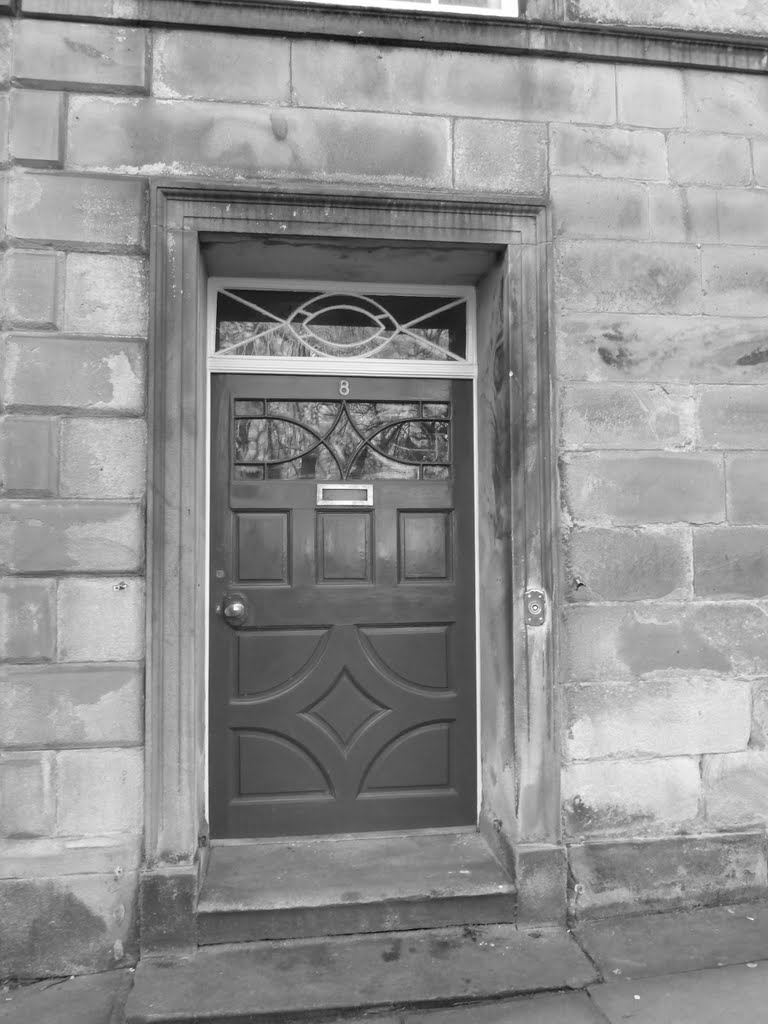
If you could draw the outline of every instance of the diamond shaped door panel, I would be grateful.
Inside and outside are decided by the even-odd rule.
[[[222,837],[316,834],[472,824],[476,816],[473,494],[471,382],[358,379],[345,382],[350,398],[342,402],[336,378],[214,377],[211,527],[210,796],[212,834]],[[243,619],[231,625],[218,612],[226,595],[236,591],[247,609]],[[338,480],[368,481],[364,486],[320,487],[332,463]],[[271,431],[270,410],[292,429],[289,437]],[[344,507],[345,495],[369,507]],[[317,505],[326,492],[336,507]],[[264,422],[244,432],[245,419]],[[258,468],[254,476],[242,475],[242,468]]]

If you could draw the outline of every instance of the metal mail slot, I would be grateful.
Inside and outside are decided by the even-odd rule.
[[[328,485],[318,484],[317,489],[317,506],[373,506],[373,484],[338,484]]]

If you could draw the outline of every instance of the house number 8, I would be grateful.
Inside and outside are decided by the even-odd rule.
[[[344,397],[349,396],[349,384],[348,380],[341,380],[339,386],[339,394]]]

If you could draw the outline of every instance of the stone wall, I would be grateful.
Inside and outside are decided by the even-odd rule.
[[[758,0],[692,0],[520,0],[520,14],[529,18],[570,22],[653,27],[657,29],[666,29],[746,35],[768,35],[768,9]]]
[[[578,913],[733,898],[760,891],[766,885],[765,822],[768,792],[768,572],[768,77],[737,74],[242,35],[0,17],[0,191],[8,212],[2,220],[3,342],[0,429],[0,794],[1,974],[95,971],[136,957],[135,891],[142,830],[142,694],[148,181],[153,175],[193,176],[214,182],[305,181],[498,193],[552,203],[554,243],[552,310],[557,359],[564,610],[562,641],[563,815]]]

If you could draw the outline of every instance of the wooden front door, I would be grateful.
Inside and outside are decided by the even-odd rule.
[[[474,823],[476,815],[476,756],[472,385],[470,381],[363,378],[215,375],[212,383],[210,726],[210,812],[213,837],[252,837],[422,828]]]

